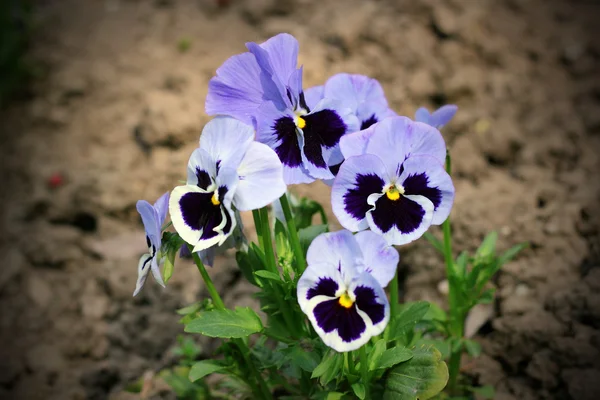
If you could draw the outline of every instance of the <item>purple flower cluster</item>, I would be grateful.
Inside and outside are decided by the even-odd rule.
[[[238,211],[256,210],[272,203],[285,193],[287,185],[312,182],[319,179],[332,186],[332,210],[345,230],[316,237],[308,250],[307,267],[298,283],[297,292],[299,304],[324,342],[338,351],[350,351],[361,346],[384,329],[389,319],[389,306],[383,289],[394,276],[399,256],[394,246],[417,240],[432,225],[441,224],[449,215],[454,197],[454,186],[444,167],[446,147],[439,129],[455,115],[457,107],[449,104],[432,113],[423,107],[417,111],[415,121],[398,115],[390,108],[379,82],[366,76],[346,73],[334,75],[321,86],[303,89],[302,68],[297,65],[298,41],[290,34],[279,34],[263,43],[246,43],[248,51],[227,59],[210,81],[205,112],[216,117],[205,126],[198,147],[189,159],[186,184],[161,197],[155,206],[141,201],[137,204],[146,228],[149,251],[140,261],[137,295],[150,269],[159,283],[163,284],[159,269],[162,225],[165,219],[167,202],[172,223],[179,236],[197,252],[207,254],[230,238],[238,224]]]

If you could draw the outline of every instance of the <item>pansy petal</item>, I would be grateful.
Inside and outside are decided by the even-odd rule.
[[[453,118],[459,108],[455,105],[444,105],[437,110],[432,113],[430,123],[433,126],[439,129],[448,123]]]
[[[290,101],[294,106],[294,108],[302,107],[304,106],[296,103],[300,98],[302,92],[302,82],[303,68],[301,67],[298,69],[294,69],[289,78],[287,84],[287,88],[291,92],[287,95],[290,99]],[[302,100],[305,102],[305,99]]]
[[[251,126],[231,117],[222,116],[214,118],[205,125],[200,138],[200,148],[204,150],[221,166],[226,166],[234,169],[238,167],[242,159],[248,148],[254,139],[254,130]]]
[[[426,124],[415,122],[406,117],[393,117],[384,120],[374,126],[375,131],[368,143],[366,152],[378,155],[384,162],[389,173],[398,176],[400,172],[400,166],[405,159],[411,155],[427,154],[432,156],[443,162],[445,158],[446,150],[445,143],[441,134],[438,130]]]
[[[263,101],[263,89],[260,84],[260,78],[261,70],[254,56],[248,52],[230,57],[216,72],[216,76],[211,79],[209,83],[209,87],[205,105],[205,110],[208,115],[228,115],[238,119],[248,124],[252,124],[252,116]]]
[[[261,208],[275,201],[285,193],[286,187],[283,177],[283,167],[276,153],[269,147],[261,143],[253,142],[250,146],[237,170],[239,176],[239,180],[233,201],[236,208],[241,211],[246,211]]]
[[[145,283],[149,271],[150,271],[153,258],[150,254],[145,254],[141,256],[141,257],[138,263],[138,276],[136,284],[136,287],[132,296],[136,296],[140,291]]]
[[[355,238],[363,255],[363,260],[366,272],[369,272],[378,282],[382,288],[385,288],[395,275],[399,260],[399,256],[398,252],[394,247],[390,246],[382,236],[370,231],[364,231],[356,234]]]
[[[369,337],[379,335],[385,328],[389,321],[390,315],[389,304],[385,292],[375,277],[365,271],[356,278],[352,283],[349,289],[355,296],[355,302],[359,313],[364,319],[365,315],[368,319],[367,324],[367,334]]]
[[[320,235],[315,238],[309,247],[306,258],[308,264],[325,264],[332,265],[337,268],[344,277],[350,278],[356,274],[355,264],[357,259],[362,259],[362,255],[352,233],[347,230],[342,230],[337,232],[325,233]]]
[[[365,154],[367,147],[368,142],[374,133],[376,125],[373,125],[366,129],[356,132],[348,134],[341,138],[340,143],[340,148],[343,155],[346,159],[351,157],[360,155]]]
[[[271,38],[259,45],[268,55],[268,64],[262,59],[251,42],[247,44],[248,49],[256,56],[259,64],[263,69],[270,70],[273,74],[281,83],[286,84],[291,74],[296,70],[299,46],[297,41],[292,35],[285,33],[281,33]]]
[[[324,86],[315,86],[304,90],[304,95],[306,103],[310,110],[313,110],[317,105],[323,98]]]
[[[431,224],[434,206],[432,202],[426,197],[417,195],[402,195],[395,201],[390,199],[384,195],[379,198],[375,203],[375,208],[367,212],[367,218],[368,224],[372,231],[382,235],[391,245],[400,245],[408,243],[417,239],[422,236]]]
[[[216,160],[205,150],[200,148],[196,148],[190,157],[187,168],[187,185],[195,185],[203,191],[210,190],[214,178],[217,174],[216,167]]]
[[[367,213],[372,207],[367,201],[369,196],[375,193],[381,193],[383,189],[389,180],[383,163],[377,156],[369,154],[359,156],[351,157],[345,160],[341,166],[333,184],[332,191],[332,208],[334,213],[343,227],[352,231],[357,231],[366,229],[368,224],[365,218]]]
[[[162,229],[162,223],[163,225],[165,220],[168,212],[169,192],[165,192],[155,203],[153,207],[154,207],[157,213],[159,229]]]
[[[166,286],[163,280],[162,276],[157,258],[157,256],[154,256],[151,264],[151,272],[154,278],[158,284],[164,288]]]
[[[136,208],[142,219],[143,224],[146,232],[146,236],[150,239],[152,245],[156,246],[156,250],[159,250],[160,245],[161,241],[161,224],[158,220],[158,215],[156,210],[151,204],[144,200],[139,200],[136,204]]]
[[[421,107],[416,111],[415,116],[415,121],[425,123],[430,125],[431,115],[428,109],[424,107]]]
[[[422,156],[411,156],[403,164],[404,170],[398,181],[403,185],[406,195],[420,195],[428,198],[434,204],[434,211],[432,221],[432,225],[439,225],[444,222],[450,213],[454,199],[455,192],[451,177],[445,170],[442,164],[436,159],[430,156],[420,155]]]
[[[342,275],[336,264],[326,263],[317,263],[315,264],[309,264],[299,280],[297,286],[297,296],[299,304],[304,313],[308,313],[320,301],[336,298],[340,293],[346,289]]]

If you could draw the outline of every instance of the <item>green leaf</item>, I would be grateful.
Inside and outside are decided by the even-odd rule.
[[[520,252],[526,248],[528,247],[528,243],[522,243],[517,245],[516,245],[511,248],[503,253],[498,259],[498,262],[500,266],[501,266],[510,261]]]
[[[368,371],[372,371],[378,368],[378,365],[382,356],[386,350],[387,341],[380,339],[375,344],[369,353],[368,360]]]
[[[326,394],[325,400],[339,400],[343,398],[344,394],[345,393],[335,392],[330,392]]]
[[[485,237],[480,247],[477,249],[475,257],[480,258],[486,258],[495,255],[496,244],[498,236],[497,232],[492,231]]]
[[[466,275],[468,258],[468,254],[465,250],[459,254],[454,264],[454,272],[456,276],[462,278]]]
[[[163,279],[165,284],[167,284],[172,276],[173,275],[174,267],[174,257],[170,257],[170,253],[164,258]]]
[[[473,393],[478,395],[486,399],[493,399],[495,396],[495,391],[493,386],[489,385],[484,385],[486,386],[476,387],[469,387],[469,390]]]
[[[416,344],[416,346],[433,346],[442,354],[442,359],[446,359],[450,356],[451,350],[449,340],[437,339],[421,338]]]
[[[273,272],[265,270],[259,270],[254,273],[256,276],[267,279],[272,280],[279,282],[281,282],[281,277],[277,274]]]
[[[394,340],[403,337],[406,331],[413,329],[417,322],[421,321],[430,308],[430,303],[423,301],[411,303],[405,303],[401,311],[394,319],[393,325],[389,339]]]
[[[312,242],[317,236],[323,233],[327,232],[328,226],[323,224],[321,225],[312,225],[305,228],[299,230],[298,234],[301,245],[305,253]]]
[[[429,232],[425,232],[423,236],[436,250],[443,254],[444,252],[444,246],[442,242],[442,241],[437,238],[432,234]]]
[[[478,357],[481,353],[481,346],[478,342],[471,340],[468,339],[464,340],[464,346],[468,354],[473,357]]]
[[[303,370],[307,372],[313,372],[319,364],[319,357],[316,353],[311,351],[307,351],[299,346],[293,346],[286,349],[282,351],[286,354],[286,357],[292,364],[297,366]]]
[[[204,377],[208,375],[222,370],[227,367],[221,363],[217,361],[211,360],[203,360],[193,364],[189,372],[189,379],[193,382]]]
[[[413,356],[412,351],[405,347],[399,346],[388,349],[384,352],[381,357],[377,366],[378,369],[386,369],[391,367],[397,364],[410,360]]]
[[[485,304],[490,304],[493,302],[495,293],[495,288],[490,288],[481,293],[480,297],[479,295],[478,303]]]
[[[384,400],[425,400],[429,399],[442,391],[448,380],[448,370],[446,365],[442,359],[439,351],[433,347],[426,348],[424,347],[413,351],[413,358],[397,366],[390,371],[386,380],[385,385]]]
[[[351,387],[354,393],[360,400],[364,400],[366,395],[366,390],[364,384],[357,382],[358,383],[354,383]]]
[[[236,308],[236,310],[215,310],[201,313],[199,317],[187,324],[185,328],[185,332],[196,333],[200,333],[207,336],[225,338],[239,338],[246,337],[252,334],[261,332],[263,328],[262,322],[256,313],[249,308]]]
[[[324,386],[328,384],[334,378],[338,376],[343,364],[343,357],[341,353],[330,351],[323,358],[318,366],[314,370],[310,379],[319,377],[322,385]]]

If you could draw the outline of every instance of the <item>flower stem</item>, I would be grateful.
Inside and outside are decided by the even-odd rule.
[[[259,210],[252,210],[255,227],[255,230],[257,234],[258,239],[260,248],[264,248],[264,241],[262,235],[262,223]]]
[[[365,388],[365,400],[370,400],[370,385],[368,373],[368,359],[366,351],[366,344],[360,347],[359,353],[361,368],[362,382]]]
[[[250,350],[246,343],[241,339],[231,339],[237,345],[246,364],[251,373],[258,383],[259,387],[257,387],[255,382],[249,378],[248,383],[255,394],[260,396],[262,391],[263,398],[269,400],[273,399],[272,395],[260,373],[250,358]],[[192,253],[193,259],[204,281],[215,306],[216,310],[225,310],[226,308],[222,299],[216,289],[212,280],[208,274],[205,267],[198,254],[194,252],[192,247],[190,245],[190,252]]]
[[[450,319],[449,324],[449,335],[454,338],[461,340],[464,333],[464,316],[461,312],[461,305],[459,304],[458,293],[459,287],[457,287],[458,279],[455,275],[452,247],[452,240],[450,219],[449,217],[442,223],[444,254],[449,290],[448,294]],[[462,345],[454,351],[451,351],[449,363],[449,376],[448,387],[450,394],[455,394],[457,389],[458,376],[460,371],[460,366],[462,351]],[[446,171],[451,175],[451,159],[448,151],[446,158]]]
[[[268,211],[266,207],[265,207],[261,209],[260,208],[259,212],[261,223],[261,235],[263,239],[263,243],[262,247],[265,254],[265,256],[267,267],[270,271],[279,275],[277,268],[271,235],[271,231],[269,222]]]
[[[302,248],[300,243],[296,226],[295,222],[288,199],[286,192],[280,197],[280,201],[285,218],[288,230],[289,237],[292,247],[296,261],[297,269],[298,267],[297,273],[302,274],[306,268],[306,262]]]

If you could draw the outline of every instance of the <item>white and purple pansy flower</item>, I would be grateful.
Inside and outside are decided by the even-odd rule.
[[[169,204],[169,209],[173,225],[182,239],[194,246],[193,252],[197,252],[215,245],[221,245],[232,233],[237,225],[234,208],[241,211],[253,210],[266,206],[282,195],[286,189],[283,179],[281,163],[274,151],[265,145],[254,141],[254,132],[251,126],[230,117],[217,117],[206,124],[200,139],[200,146],[193,153],[188,164],[186,185],[176,187],[172,192]]]
[[[455,105],[444,105],[432,113],[430,113],[428,109],[422,107],[417,110],[415,114],[415,119],[416,121],[425,123],[438,129],[440,129],[449,122],[453,118],[459,108]]]
[[[210,81],[206,104],[206,110],[209,115],[221,114],[233,116],[245,122],[252,122],[256,128],[256,140],[266,144],[276,152],[284,167],[284,179],[287,184],[308,183],[318,179],[330,179],[334,176],[329,170],[330,165],[339,164],[343,159],[339,147],[339,140],[344,134],[358,130],[359,122],[351,109],[332,99],[322,98],[323,86],[303,91],[302,78],[302,68],[297,68],[298,41],[290,34],[279,34],[261,44],[251,43],[245,44],[250,52],[235,56],[226,61],[217,71],[217,76]]]
[[[297,293],[299,305],[325,344],[339,352],[348,352],[359,348],[384,330],[390,318],[389,304],[383,289],[394,276],[399,259],[398,252],[380,236],[370,231],[361,232],[355,235],[346,230],[340,232],[320,234],[310,245],[307,255],[307,268],[298,282]]]
[[[439,225],[448,217],[453,203],[454,195],[454,188],[450,177],[445,170],[443,164],[446,152],[444,140],[438,130],[428,125],[413,121],[405,117],[393,117],[382,121],[366,130],[347,136],[342,143],[342,150],[346,159],[342,165],[332,187],[332,208],[342,226],[352,231],[361,231],[369,228],[373,231],[384,236],[389,244],[398,245],[408,243],[420,237],[432,224]]]
[[[165,287],[159,267],[159,253],[161,249],[162,225],[164,223],[168,209],[169,197],[168,191],[160,197],[153,206],[145,200],[138,200],[136,207],[142,219],[146,234],[146,241],[149,252],[141,256],[138,265],[138,277],[135,290],[132,296],[136,296],[142,288],[146,280],[149,271],[151,271],[155,279],[161,286]]]

